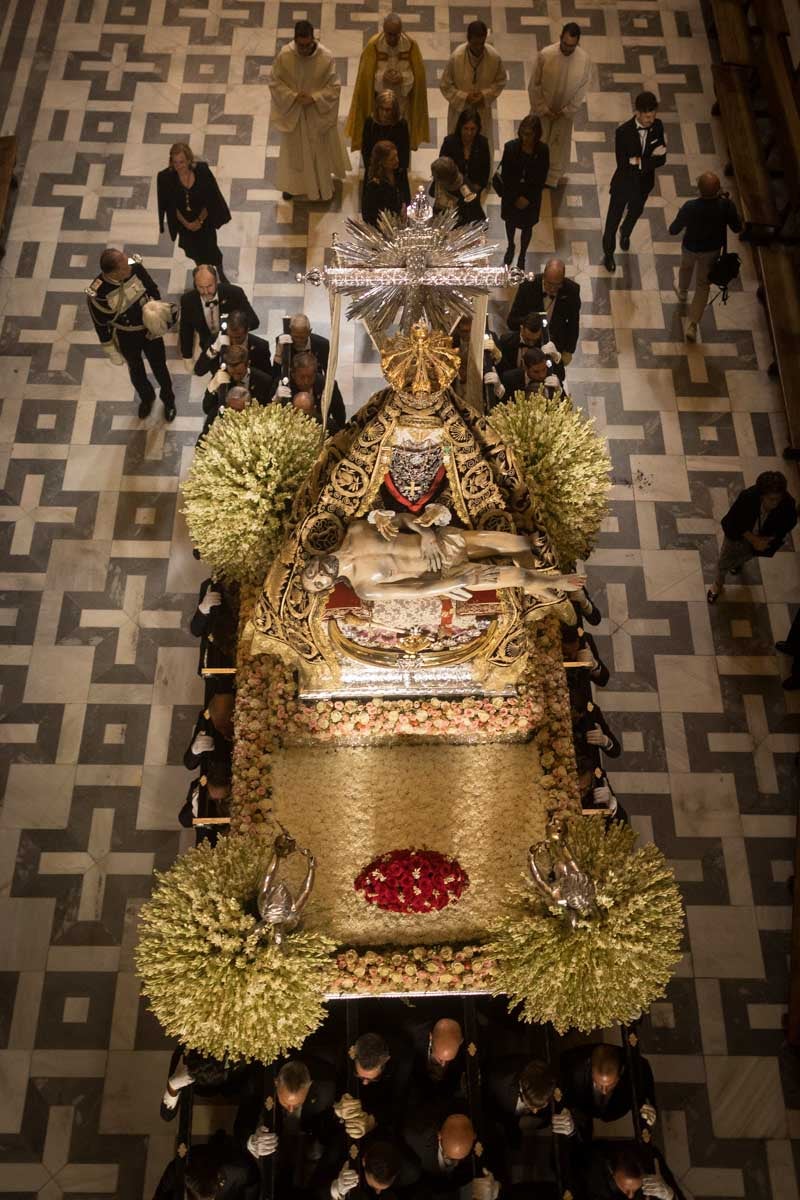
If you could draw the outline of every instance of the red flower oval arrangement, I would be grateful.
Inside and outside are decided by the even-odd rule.
[[[361,892],[367,901],[389,912],[408,913],[425,913],[440,910],[459,899],[469,884],[468,875],[457,861],[436,851],[406,849],[389,851],[375,859],[359,873],[353,886]]]

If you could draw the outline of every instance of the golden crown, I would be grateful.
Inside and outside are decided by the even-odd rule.
[[[381,363],[383,374],[396,392],[415,395],[440,393],[449,386],[458,374],[460,357],[448,334],[430,329],[423,321],[413,325],[408,334],[402,333],[386,340],[381,351]]]

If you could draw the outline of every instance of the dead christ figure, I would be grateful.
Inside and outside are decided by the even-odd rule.
[[[556,575],[530,568],[531,548],[526,536],[501,532],[443,528],[450,522],[450,511],[442,505],[430,504],[417,516],[374,510],[367,519],[352,522],[336,554],[313,557],[302,572],[303,586],[312,593],[331,589],[339,577],[345,577],[363,600],[412,599],[440,595],[462,600],[469,599],[471,592],[488,589],[519,588],[545,602],[559,600],[555,590],[578,591],[585,581],[583,577]],[[511,562],[498,564],[479,561],[495,557],[507,557]]]

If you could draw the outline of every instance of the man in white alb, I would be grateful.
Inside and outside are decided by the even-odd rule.
[[[554,187],[567,182],[565,173],[569,160],[574,116],[585,101],[592,74],[592,65],[588,55],[579,45],[581,30],[575,22],[569,22],[563,27],[559,41],[543,48],[538,54],[534,62],[529,85],[531,112],[539,116],[542,123],[542,140],[549,146],[550,162],[546,186]]]
[[[349,167],[349,159],[337,124],[341,85],[332,54],[315,40],[313,27],[309,21],[301,20],[295,23],[294,40],[282,48],[275,58],[269,82],[272,99],[272,120],[282,135],[277,170],[277,184],[286,200],[301,195],[310,200],[330,200],[333,194],[332,177],[343,179]]]

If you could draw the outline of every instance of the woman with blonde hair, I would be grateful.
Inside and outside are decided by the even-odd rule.
[[[376,143],[373,148],[362,198],[362,216],[365,222],[376,226],[380,212],[387,211],[399,216],[403,209],[403,201],[397,181],[397,173],[399,169],[399,157],[397,148],[392,141],[382,140]]]
[[[165,217],[171,241],[177,240],[183,252],[197,265],[209,264],[216,267],[220,279],[226,280],[222,267],[222,257],[217,240],[217,230],[231,220],[231,213],[221,193],[214,175],[207,163],[196,160],[189,145],[185,143],[174,143],[170,149],[168,166],[157,174],[157,192],[160,233],[164,232]]]
[[[365,183],[368,176],[373,150],[378,141],[389,141],[395,145],[398,153],[399,167],[395,173],[402,200],[407,204],[411,201],[408,177],[408,171],[410,163],[410,137],[408,123],[401,115],[398,98],[392,90],[386,90],[376,95],[374,114],[367,117],[364,123],[361,142],[363,163],[365,170]]]

